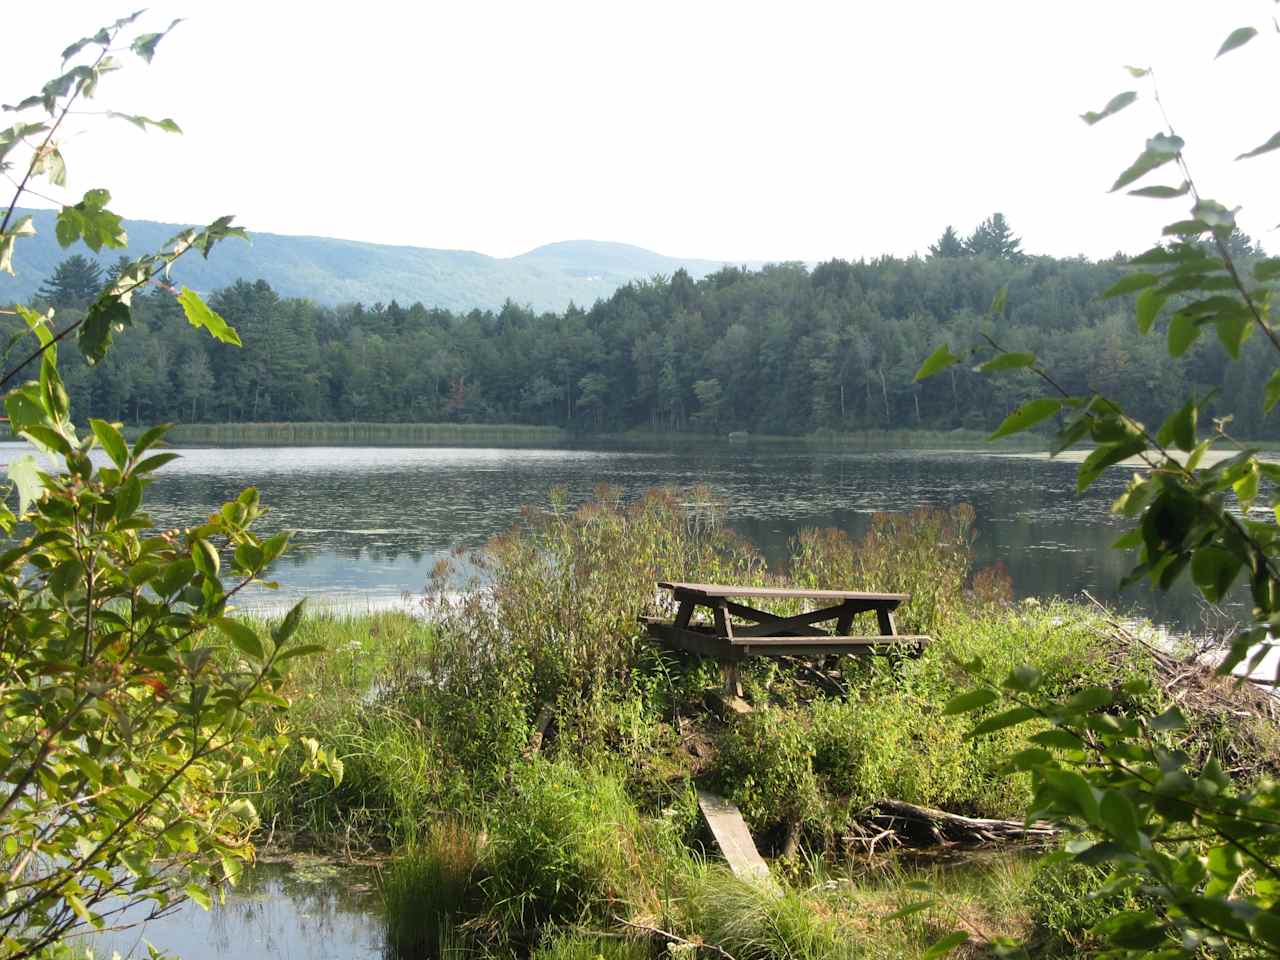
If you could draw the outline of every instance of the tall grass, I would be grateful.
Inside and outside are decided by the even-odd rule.
[[[538,928],[550,923],[608,921],[613,914],[656,908],[657,894],[653,884],[680,857],[664,824],[644,819],[618,779],[593,768],[538,759],[515,771],[509,792],[496,803],[483,862],[486,875],[481,882],[490,916],[502,931]]]
[[[974,509],[963,504],[946,509],[921,508],[908,514],[876,513],[867,532],[857,543],[845,531],[834,529],[806,529],[793,538],[790,574],[794,583],[809,587],[909,593],[911,598],[896,612],[900,633],[931,634],[961,607],[973,560]]]
[[[455,920],[475,897],[480,844],[477,835],[457,819],[442,819],[431,826],[417,843],[402,851],[384,867],[380,875],[387,947],[394,955],[402,957],[442,957],[461,948]]]

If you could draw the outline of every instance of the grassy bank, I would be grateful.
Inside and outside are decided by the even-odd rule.
[[[346,775],[338,788],[286,774],[269,783],[245,782],[275,837],[393,855],[383,874],[389,940],[402,956],[531,954],[542,957],[649,956],[668,941],[712,944],[734,958],[918,957],[941,932],[960,928],[981,944],[1005,936],[1033,939],[1045,955],[1074,955],[1089,948],[1087,928],[1107,906],[1085,897],[1102,879],[1007,854],[953,869],[922,865],[877,834],[876,803],[891,799],[978,817],[1021,817],[1029,799],[1029,783],[1005,765],[1028,731],[1003,730],[970,740],[973,718],[946,715],[946,701],[968,683],[958,663],[981,660],[996,678],[1030,661],[1049,688],[1067,694],[1095,683],[1128,691],[1118,710],[1153,709],[1165,698],[1141,645],[1126,644],[1094,612],[1064,604],[1012,605],[999,574],[972,570],[971,512],[966,508],[876,518],[860,542],[836,531],[809,531],[796,538],[785,578],[794,584],[909,591],[899,629],[936,638],[920,658],[842,659],[814,670],[786,661],[747,661],[744,681],[752,712],[741,715],[709,709],[705,693],[719,682],[713,666],[653,647],[637,625],[638,614],[659,612],[652,582],[665,578],[769,584],[776,580],[750,544],[683,512],[681,497],[659,491],[625,507],[606,491],[573,513],[554,503],[490,545],[482,561],[489,578],[457,599],[457,584],[444,569],[420,619],[400,613],[308,619],[302,642],[323,644],[326,654],[301,661],[291,679],[295,732],[318,740],[344,760]],[[739,805],[763,854],[772,858],[780,895],[736,879],[719,866],[697,810],[695,787],[711,789]],[[1280,744],[1271,726],[1183,705],[1192,723],[1181,747],[1252,770]],[[929,908],[901,914],[926,876],[947,894]]]
[[[296,445],[375,444],[395,445],[442,444],[471,445],[557,445],[565,439],[565,432],[559,428],[512,424],[314,422],[292,423],[255,423],[177,424],[168,435],[168,440],[175,444],[192,443]]]
[[[559,427],[507,424],[317,422],[288,422],[280,423],[213,423],[175,424],[168,437],[172,443],[261,444],[281,445],[378,444],[394,445],[439,444],[476,445],[558,445],[572,441],[660,449],[732,444],[880,450],[913,449],[974,449],[1001,450],[1044,449],[1047,440],[1030,435],[1009,438],[996,445],[987,443],[986,432],[970,430],[872,430],[849,432],[824,431],[807,435],[783,435],[631,431],[619,434],[574,434]]]

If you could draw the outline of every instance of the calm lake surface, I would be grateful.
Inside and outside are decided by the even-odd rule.
[[[1083,590],[1176,627],[1195,626],[1201,611],[1189,589],[1164,597],[1140,585],[1119,594],[1115,587],[1130,565],[1130,557],[1108,548],[1121,529],[1108,510],[1130,473],[1114,467],[1083,497],[1075,494],[1075,465],[1026,455],[981,451],[899,451],[741,445],[718,441],[701,448],[675,450],[316,447],[178,448],[183,457],[162,469],[146,500],[157,524],[179,526],[195,523],[246,486],[257,485],[271,512],[262,529],[295,529],[294,546],[274,571],[282,589],[246,597],[243,606],[278,606],[302,596],[357,609],[383,606],[420,593],[436,560],[456,546],[477,547],[518,520],[521,505],[545,505],[552,487],[563,487],[572,503],[589,499],[596,485],[608,482],[632,497],[653,486],[707,486],[724,504],[726,522],[760,547],[774,570],[785,564],[788,540],[803,527],[838,527],[859,535],[873,512],[968,503],[976,509],[978,563],[1004,562],[1020,597],[1072,596]],[[0,445],[0,463],[23,453],[22,444]]]
[[[1114,467],[1084,496],[1075,495],[1075,464],[1026,455],[975,451],[897,451],[739,445],[720,442],[698,449],[654,450],[363,447],[179,448],[182,458],[163,468],[146,497],[151,516],[162,526],[192,525],[248,485],[256,485],[272,511],[262,530],[296,530],[293,549],[274,571],[282,590],[249,596],[241,606],[269,609],[306,595],[318,603],[361,609],[397,604],[420,593],[435,561],[455,547],[477,547],[518,520],[522,505],[546,505],[551,488],[562,487],[571,503],[588,500],[597,484],[610,483],[631,498],[654,486],[706,486],[724,503],[724,521],[761,547],[772,569],[782,569],[789,539],[802,527],[838,527],[860,535],[872,513],[969,502],[976,510],[978,563],[1004,562],[1020,597],[1072,596],[1084,590],[1175,627],[1195,627],[1201,612],[1189,589],[1159,596],[1141,586],[1119,594],[1115,586],[1131,564],[1128,557],[1108,548],[1121,529],[1107,508],[1125,484],[1130,471]],[[99,953],[146,955],[144,941],[192,960],[225,956],[351,960],[382,956],[381,924],[368,872],[344,867],[329,874],[276,864],[258,866],[243,886],[209,914],[190,904],[159,922],[99,942]],[[2,444],[0,464],[26,452],[22,444]]]

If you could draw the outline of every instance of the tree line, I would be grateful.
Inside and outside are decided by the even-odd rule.
[[[776,264],[755,271],[729,267],[697,281],[683,271],[629,284],[592,306],[539,314],[510,301],[499,310],[460,312],[396,302],[331,306],[280,297],[263,281],[242,280],[209,296],[211,305],[241,333],[244,350],[220,351],[184,322],[172,294],[159,286],[136,300],[134,327],[97,368],[69,357],[63,377],[80,414],[134,423],[304,421],[506,422],[561,426],[575,432],[641,430],[788,434],[875,429],[992,429],[1016,402],[1034,395],[1034,385],[1020,372],[995,380],[958,365],[936,381],[913,382],[920,359],[941,342],[975,343],[985,334],[1007,350],[1032,350],[1071,392],[1101,391],[1138,416],[1151,418],[1188,391],[1214,395],[1206,407],[1243,437],[1271,437],[1277,428],[1243,397],[1253,397],[1271,370],[1251,342],[1229,378],[1222,353],[1202,343],[1173,359],[1157,339],[1133,337],[1133,306],[1100,296],[1126,272],[1123,255],[1100,261],[1027,255],[999,213],[963,239],[949,226],[925,257]],[[40,293],[63,324],[84,309],[95,286],[94,262],[73,256],[48,279]],[[1008,308],[1001,317],[987,316],[994,292],[1008,287]],[[1246,260],[1262,253],[1240,234],[1232,242]]]

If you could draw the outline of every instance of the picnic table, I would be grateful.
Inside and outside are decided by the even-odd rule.
[[[906,594],[725,585],[662,581],[656,586],[670,592],[677,605],[674,622],[652,617],[641,617],[650,635],[670,648],[710,657],[721,663],[729,696],[742,696],[737,667],[748,656],[782,657],[786,656],[819,657],[840,653],[864,655],[899,653],[918,655],[931,640],[927,636],[898,634],[893,611],[910,596]],[[820,601],[819,608],[789,617],[745,604],[746,599],[770,602],[797,600]],[[875,612],[879,633],[872,635],[849,635],[855,615]],[[694,622],[695,609],[702,607],[711,610],[711,623]],[[834,621],[834,631],[819,626]]]

